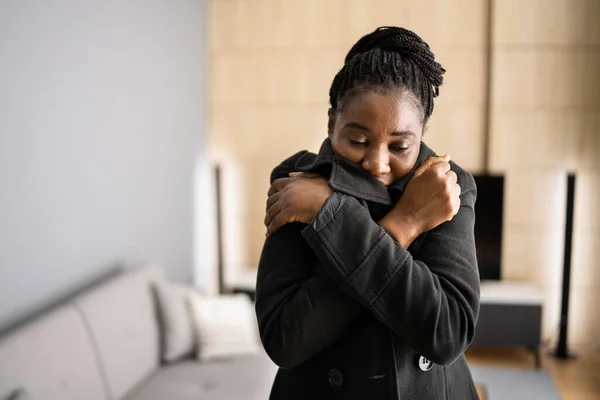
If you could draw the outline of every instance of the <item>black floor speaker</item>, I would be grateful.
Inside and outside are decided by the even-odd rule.
[[[572,245],[574,210],[575,188],[575,183],[576,179],[574,174],[570,173],[567,177],[566,221],[565,225],[564,248],[563,271],[562,294],[561,309],[558,340],[556,348],[552,354],[557,358],[562,359],[569,359],[575,357],[569,352],[568,345],[568,324],[569,302],[570,289]]]

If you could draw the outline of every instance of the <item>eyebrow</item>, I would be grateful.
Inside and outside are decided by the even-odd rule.
[[[344,125],[345,128],[353,128],[368,132],[371,132],[369,128],[365,126],[355,122],[349,122]],[[416,137],[415,133],[411,131],[405,130],[407,131],[396,131],[391,133],[390,135],[393,136],[409,136]]]

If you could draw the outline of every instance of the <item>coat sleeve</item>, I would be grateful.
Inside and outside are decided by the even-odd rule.
[[[359,302],[342,292],[324,272],[321,268],[315,268],[318,261],[313,251],[302,236],[302,231],[307,225],[298,223],[286,224],[272,235],[266,239],[260,259],[257,280],[255,309],[258,321],[261,340],[267,353],[276,364],[283,368],[292,368],[317,355],[336,341],[345,331],[364,311]],[[292,171],[285,162],[272,173],[271,181]]]
[[[459,175],[459,183],[463,189],[460,210],[451,221],[442,224],[428,232],[415,258],[370,217],[368,210],[352,197],[337,192],[329,198],[312,224],[307,226],[302,233],[330,276],[339,288],[357,300],[378,319],[406,341],[415,351],[438,364],[449,364],[460,356],[472,341],[479,309],[479,278],[474,239],[474,206],[476,198],[476,187],[472,176],[464,171]]]

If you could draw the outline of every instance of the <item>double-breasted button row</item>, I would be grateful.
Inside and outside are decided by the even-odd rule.
[[[329,370],[328,376],[328,380],[331,387],[336,388],[341,388],[344,384],[344,374],[338,369],[334,369]],[[431,370],[434,364],[433,362],[422,356],[420,356],[418,360],[418,365],[421,370],[425,372]]]

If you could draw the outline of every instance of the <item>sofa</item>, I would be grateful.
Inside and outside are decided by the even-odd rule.
[[[167,364],[161,363],[161,331],[153,285],[166,279],[158,266],[146,266],[129,269],[86,291],[40,317],[0,338],[0,399],[57,400],[180,400],[191,399],[198,400],[267,399],[277,368],[264,353],[201,362],[190,357]]]

